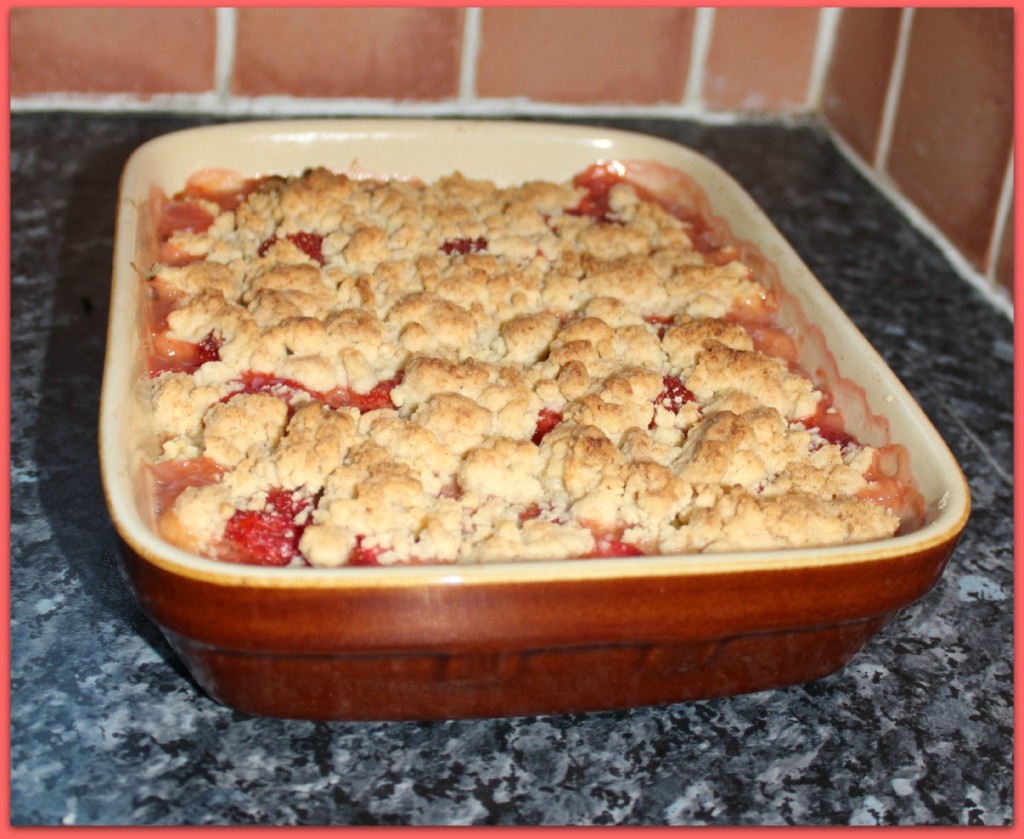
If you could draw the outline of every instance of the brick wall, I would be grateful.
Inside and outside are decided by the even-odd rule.
[[[14,8],[10,14],[10,85],[12,110],[69,108],[182,110],[242,115],[288,114],[475,115],[538,113],[680,116],[722,120],[821,114],[849,155],[948,250],[967,276],[999,296],[1013,293],[1012,177],[1014,16],[1012,9],[620,8],[434,8]]]
[[[838,22],[819,108],[838,136],[878,180],[887,185],[921,213],[948,240],[968,265],[1011,294],[1013,281],[1013,237],[1014,17],[1012,9],[976,8],[866,9],[846,9]]]

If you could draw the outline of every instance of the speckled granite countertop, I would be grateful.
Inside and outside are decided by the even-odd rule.
[[[1012,820],[1012,325],[955,275],[942,256],[845,162],[821,132],[804,126],[709,126],[663,121],[609,122],[681,141],[717,160],[748,189],[915,395],[965,468],[974,500],[972,519],[945,575],[928,595],[899,615],[845,669],[816,683],[741,697],[611,713],[432,723],[322,724],[248,717],[215,704],[198,690],[155,627],[139,612],[117,568],[118,544],[103,503],[96,454],[96,434],[118,176],[128,154],[144,140],[196,121],[156,116],[14,115],[11,132],[12,211],[11,820],[15,825],[236,824],[741,824],[1010,824]]]

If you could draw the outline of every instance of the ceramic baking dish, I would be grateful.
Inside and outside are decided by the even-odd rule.
[[[111,310],[100,420],[100,456],[106,501],[123,543],[123,570],[144,611],[156,622],[201,687],[215,700],[249,713],[311,719],[430,719],[583,711],[677,702],[774,688],[819,678],[842,667],[894,614],[926,593],[939,578],[969,515],[969,494],[959,467],[921,409],[746,193],[717,166],[691,150],[661,139],[602,129],[502,122],[386,121],[329,120],[230,124],[178,132],[151,141],[134,152],[123,172],[117,222]],[[925,506],[922,525],[886,541],[827,549],[452,566],[316,569],[239,566],[190,555],[158,538],[140,480],[140,464],[153,450],[143,368],[140,271],[147,270],[147,199],[153,186],[173,194],[192,173],[211,166],[249,174],[296,174],[311,165],[430,180],[454,170],[506,184],[532,179],[567,179],[597,160],[651,160],[679,169],[701,187],[695,194],[774,279],[784,325],[797,331],[801,364],[830,387],[851,431],[869,445],[902,445]]]

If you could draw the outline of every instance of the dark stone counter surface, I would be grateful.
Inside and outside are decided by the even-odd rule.
[[[913,393],[951,447],[967,475],[975,503],[970,524],[945,574],[931,592],[901,613],[843,670],[816,683],[719,700],[605,713],[430,723],[315,723],[250,717],[217,705],[200,692],[154,626],[140,613],[117,568],[118,543],[104,506],[96,455],[96,428],[108,306],[113,224],[119,173],[129,153],[144,140],[199,120],[157,115],[15,114],[11,130],[11,412],[11,820],[17,825],[381,824],[558,825],[1010,824],[1012,820],[1012,426],[1012,324],[954,273],[941,254],[844,160],[819,128],[797,125],[712,126],[670,121],[589,121],[658,134],[692,146],[722,164],[748,189]]]

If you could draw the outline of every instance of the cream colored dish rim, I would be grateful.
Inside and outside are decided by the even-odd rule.
[[[279,587],[367,587],[573,580],[737,572],[880,560],[937,548],[957,538],[969,516],[970,500],[966,481],[950,451],[916,402],[742,187],[708,158],[674,142],[630,132],[583,126],[496,121],[330,119],[242,122],[177,131],[147,142],[131,155],[122,174],[117,215],[110,317],[100,410],[100,464],[107,504],[117,531],[136,554],[168,571],[221,584]],[[872,410],[884,415],[898,440],[910,448],[913,468],[930,513],[922,529],[881,542],[825,548],[694,555],[389,568],[270,568],[229,564],[194,556],[165,542],[147,527],[134,504],[130,460],[124,441],[131,438],[132,354],[137,351],[137,273],[133,267],[141,211],[154,184],[170,193],[181,187],[188,176],[203,168],[230,168],[248,175],[298,173],[312,164],[375,174],[431,179],[454,170],[506,184],[532,178],[566,179],[597,160],[654,160],[681,169],[702,185],[715,214],[726,218],[739,238],[754,242],[779,269],[784,285],[811,324],[827,327],[828,343],[841,375],[863,386]]]

